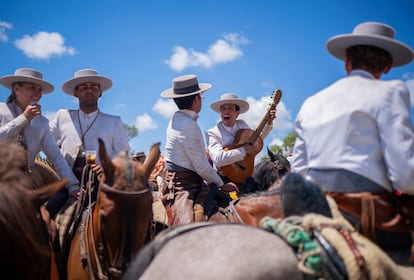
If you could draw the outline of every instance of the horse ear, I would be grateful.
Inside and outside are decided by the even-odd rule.
[[[108,185],[112,186],[114,182],[114,179],[115,167],[113,164],[111,159],[107,153],[105,145],[102,139],[98,137],[99,147],[98,153],[99,155],[99,159],[105,174],[105,180]]]
[[[271,162],[277,161],[275,160],[277,159],[275,155],[269,148],[268,146],[267,148],[267,152],[271,160]]]
[[[143,165],[145,172],[145,176],[149,178],[149,177],[151,173],[158,161],[161,153],[160,150],[160,142],[158,142],[153,144],[152,143],[149,154],[144,164]]]

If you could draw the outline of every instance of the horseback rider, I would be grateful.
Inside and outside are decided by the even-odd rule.
[[[100,111],[98,105],[98,100],[103,96],[101,95],[112,87],[112,81],[107,77],[98,75],[97,71],[92,69],[81,69],[74,74],[74,77],[66,81],[62,87],[63,92],[69,95],[76,97],[79,101],[79,110],[59,110],[54,118],[50,123],[50,130],[56,142],[60,143],[61,152],[80,181],[82,175],[83,169],[87,163],[86,158],[87,151],[98,151],[98,138],[102,139],[107,147],[110,158],[114,158],[119,152],[130,149],[126,133],[123,127],[123,123],[120,117],[107,114]],[[56,209],[60,209],[66,201],[68,196],[64,190],[55,194],[54,201],[57,205]],[[95,161],[89,165],[96,175],[102,173],[99,156]],[[93,197],[96,197],[97,187],[94,188]],[[96,186],[99,180],[94,180]]]
[[[27,161],[29,172],[32,170],[37,155],[42,151],[52,163],[60,178],[69,178],[69,182],[63,190],[67,193],[74,197],[78,196],[80,187],[78,181],[62,155],[55,141],[49,131],[49,127],[47,118],[41,115],[41,106],[39,102],[43,94],[47,94],[53,92],[54,86],[43,79],[43,74],[37,70],[26,68],[15,69],[14,75],[8,75],[0,78],[0,84],[11,90],[11,92],[5,103],[0,103],[0,140],[8,139],[12,140],[23,146],[27,152]]]
[[[395,202],[402,200],[395,193],[396,191],[405,195],[414,195],[414,131],[410,116],[410,98],[407,86],[400,80],[380,81],[381,75],[389,72],[392,67],[402,66],[411,62],[414,56],[412,48],[394,39],[394,31],[392,27],[379,22],[365,22],[356,26],[352,33],[335,36],[327,41],[327,50],[335,57],[345,62],[347,77],[343,78],[307,99],[302,106],[296,119],[295,128],[298,135],[294,147],[292,163],[292,171],[310,175],[322,187],[324,191],[333,197],[344,214],[356,228],[360,227],[364,233],[384,249],[408,249],[412,244],[404,219],[410,219],[405,213],[403,220],[393,219],[402,215]]]
[[[169,217],[169,225],[187,224],[195,221],[204,220],[204,214],[202,208],[198,217],[194,208],[200,209],[201,208],[209,190],[206,184],[216,184],[223,192],[238,191],[238,189],[234,183],[225,184],[215,170],[210,164],[204,152],[205,147],[201,130],[197,122],[198,117],[202,104],[202,94],[211,88],[211,84],[203,83],[199,84],[196,75],[184,75],[173,79],[173,87],[165,90],[160,94],[164,98],[173,98],[179,110],[175,112],[169,122],[166,133],[165,160],[166,158],[167,174],[162,189],[163,197]]]
[[[229,147],[236,139],[236,133],[243,129],[251,129],[244,120],[238,119],[239,115],[249,111],[249,103],[243,99],[239,99],[237,95],[232,93],[224,93],[219,100],[212,102],[210,106],[212,110],[220,114],[221,120],[212,128],[207,131],[207,139],[208,153],[213,165],[222,178],[224,182],[231,182],[230,178],[224,174],[220,167],[232,164],[236,162],[241,161],[245,158],[247,154],[254,154],[255,150],[253,145],[247,143],[240,147],[232,149],[225,149],[225,147]],[[242,193],[246,193],[256,191],[261,189],[261,187],[257,185],[253,178],[250,176],[246,180],[238,185]],[[265,139],[273,128],[273,121],[276,117],[276,109],[269,111],[268,121],[261,134],[262,140]]]

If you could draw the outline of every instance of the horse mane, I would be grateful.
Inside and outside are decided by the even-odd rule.
[[[7,180],[9,179],[4,179],[12,175],[10,172],[12,170],[17,170],[23,172],[27,169],[27,161],[26,152],[23,147],[15,143],[8,140],[0,141],[0,156],[2,163],[0,166],[0,181]],[[13,171],[13,176],[16,175]]]
[[[38,156],[36,158],[32,167],[32,175],[33,181],[36,186],[41,187],[46,185],[57,181],[61,179],[54,167],[52,163],[46,158],[42,158]]]
[[[43,158],[38,156],[38,157],[35,158],[35,165],[39,165],[40,167],[45,169],[49,172],[53,174],[55,174],[56,177],[59,177],[52,162],[47,158]]]
[[[2,158],[2,164],[0,167],[0,242],[1,246],[0,253],[0,271],[6,275],[12,275],[17,279],[48,279],[50,271],[49,267],[50,263],[49,259],[50,255],[47,238],[38,216],[39,210],[33,202],[32,197],[29,193],[32,188],[32,182],[29,176],[25,172],[27,167],[26,162],[26,152],[22,147],[14,143],[3,141],[0,145],[0,158]],[[44,238],[44,242],[39,242],[41,238]]]
[[[270,187],[268,190],[264,191],[260,191],[249,193],[245,193],[240,196],[240,199],[248,198],[259,197],[267,196],[280,195],[280,189],[278,188],[274,188],[270,189]]]

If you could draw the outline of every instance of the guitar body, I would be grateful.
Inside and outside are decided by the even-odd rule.
[[[254,150],[254,154],[247,154],[243,160],[238,162],[233,163],[222,167],[220,169],[231,181],[239,184],[245,182],[245,180],[253,174],[254,168],[254,160],[256,155],[262,150],[263,146],[263,141],[261,137],[258,137],[254,143],[252,143]],[[236,133],[234,142],[230,146],[225,148],[225,150],[229,150],[238,148],[244,145],[250,141],[252,136],[256,131],[249,129],[241,129]]]

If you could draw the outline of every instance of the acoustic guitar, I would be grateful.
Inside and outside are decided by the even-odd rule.
[[[248,177],[252,176],[254,169],[254,159],[257,154],[262,150],[263,146],[263,140],[260,135],[265,126],[269,119],[269,112],[274,109],[281,99],[282,92],[278,89],[273,92],[272,101],[268,108],[265,115],[259,124],[256,130],[248,129],[241,129],[236,133],[234,142],[230,146],[223,148],[226,150],[230,150],[238,148],[247,144],[252,145],[255,153],[250,154],[246,154],[245,158],[241,161],[236,162],[222,167],[220,168],[221,172],[233,182],[238,183],[243,183]]]

